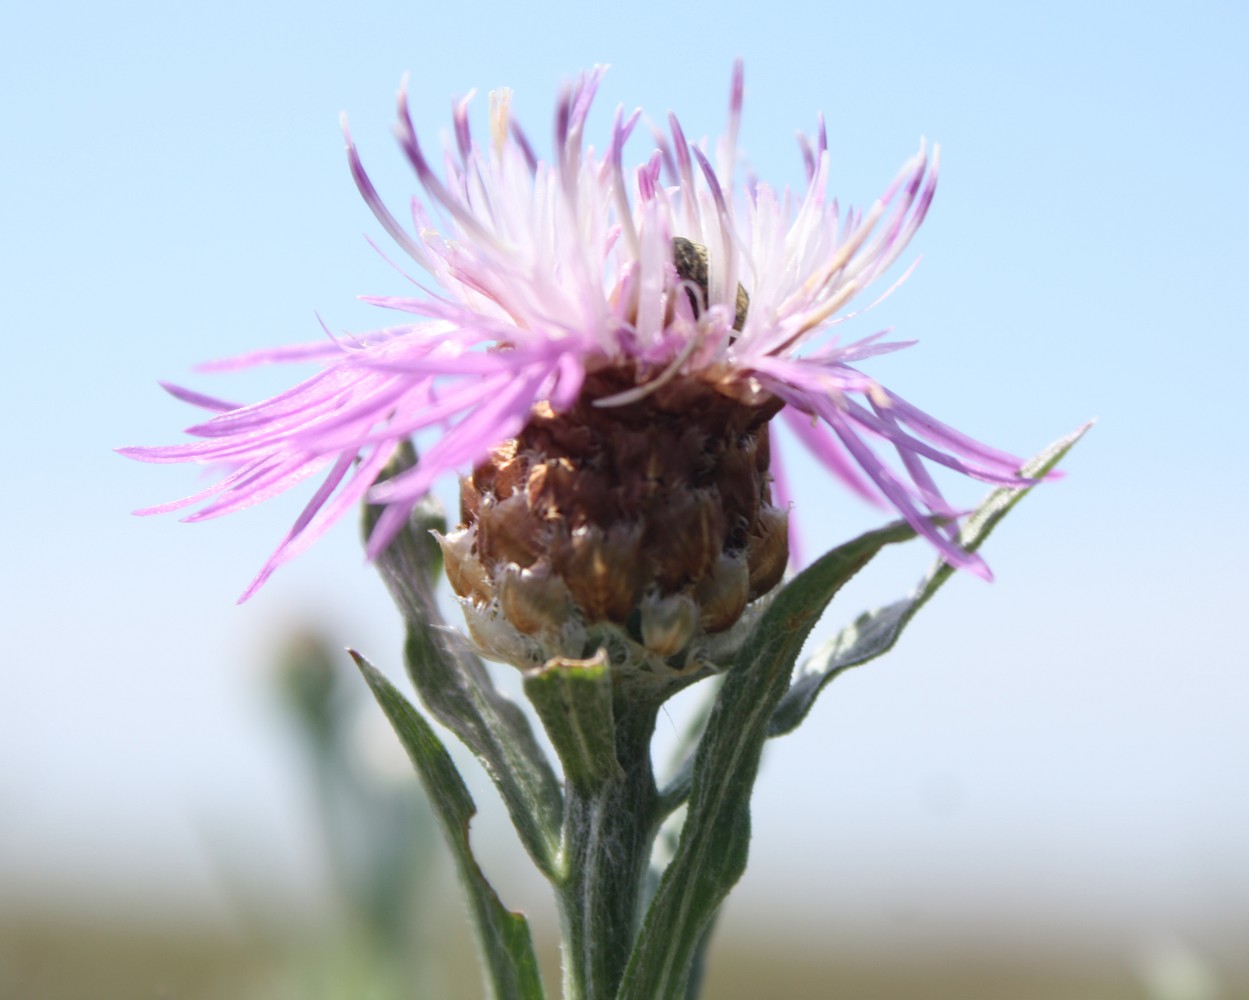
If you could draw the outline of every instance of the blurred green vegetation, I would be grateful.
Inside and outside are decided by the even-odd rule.
[[[360,711],[374,708],[342,652],[310,627],[287,636],[275,663],[273,687],[316,811],[331,892],[326,906],[302,907],[259,887],[253,872],[223,856],[219,875],[233,909],[228,922],[187,911],[139,915],[126,900],[7,898],[0,894],[0,1000],[480,1000],[482,988],[465,911],[444,869],[450,862],[414,779],[386,777],[361,745]],[[1015,955],[969,935],[959,948],[874,947],[869,956],[834,940],[824,947],[806,926],[802,943],[784,933],[798,919],[780,904],[763,912],[733,913],[711,945],[704,1000],[1148,1000],[1249,1000],[1249,964],[1242,963],[1238,982],[1221,978],[1183,948],[1146,957],[1056,951]],[[558,998],[557,929],[539,922],[534,930],[551,999]]]
[[[196,929],[193,921],[125,922],[9,915],[0,915],[0,1000],[303,1000],[336,989],[339,1000],[364,1000],[381,995],[368,970],[357,968],[354,981],[331,954],[291,948],[291,941],[263,935],[250,937]],[[1021,1000],[1238,1000],[1249,997],[1249,980],[1222,983],[1217,990],[1160,991],[1143,981],[1130,961],[1047,960],[999,955],[899,955],[853,958],[785,945],[769,937],[748,937],[738,931],[715,942],[704,996],[709,1000]],[[482,993],[467,925],[449,898],[444,926],[413,959],[425,965],[426,985],[408,985],[389,995],[412,1000],[480,1000]],[[557,997],[557,958],[549,951],[542,958],[553,1000]],[[538,928],[539,940],[554,941],[553,928]]]

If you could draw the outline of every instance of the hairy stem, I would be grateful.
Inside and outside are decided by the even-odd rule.
[[[563,931],[564,989],[566,1000],[609,1000],[615,996],[627,964],[639,925],[639,912],[656,826],[658,798],[650,758],[650,742],[656,715],[655,709],[619,706],[616,722],[616,754],[621,772],[590,787],[569,787],[566,792],[563,832],[564,879],[558,895]]]

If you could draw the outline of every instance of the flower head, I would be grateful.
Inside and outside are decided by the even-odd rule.
[[[927,468],[937,464],[992,484],[1020,485],[1019,459],[978,443],[926,415],[853,366],[906,345],[876,336],[844,344],[831,335],[851,300],[872,285],[902,254],[928,210],[936,186],[938,153],[921,147],[869,209],[842,211],[826,194],[830,162],[824,128],[803,146],[808,182],[800,193],[733,180],[743,88],[740,63],[733,75],[728,129],[712,153],[688,141],[674,116],[647,159],[626,169],[623,152],[641,116],[618,112],[601,156],[582,139],[601,69],[568,86],[557,107],[554,158],[543,162],[509,114],[509,92],[491,94],[489,135],[480,143],[470,129],[467,98],[454,106],[454,146],[436,171],[413,130],[405,89],[399,92],[397,138],[424,191],[405,227],[382,202],[347,135],[347,154],[356,185],[383,228],[429,276],[416,295],[367,299],[411,318],[365,335],[255,353],[204,367],[221,371],[269,362],[318,361],[321,371],[273,398],[241,407],[168,385],[173,394],[214,414],[187,430],[194,442],[121,450],[140,461],[221,464],[226,476],[193,496],[137,512],[154,513],[203,503],[187,520],[202,520],[252,505],[319,473],[321,485],[242,599],[362,499],[384,507],[367,545],[371,557],[384,549],[440,475],[474,470],[464,487],[462,532],[445,540],[453,586],[467,601],[508,603],[536,629],[569,600],[583,620],[623,620],[648,607],[647,645],[663,651],[695,631],[713,634],[780,578],[786,559],[784,510],[771,501],[768,422],[779,413],[816,457],[855,492],[891,505],[951,563],[988,575],[979,558],[958,548],[956,517]],[[397,447],[414,435],[428,440],[415,467],[378,480]],[[876,450],[897,452],[892,466]]]

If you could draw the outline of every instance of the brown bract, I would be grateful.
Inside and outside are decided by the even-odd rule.
[[[658,656],[673,656],[698,634],[715,634],[733,626],[747,605],[779,583],[788,560],[787,513],[771,505],[768,422],[782,404],[768,395],[745,403],[700,378],[676,377],[643,398],[623,405],[596,406],[593,401],[616,395],[637,385],[633,365],[591,373],[576,406],[560,415],[541,403],[520,436],[501,445],[461,483],[461,524],[446,550],[448,577],[456,593],[480,607],[495,601],[510,624],[527,636],[561,626],[574,615],[584,624],[613,623]]]

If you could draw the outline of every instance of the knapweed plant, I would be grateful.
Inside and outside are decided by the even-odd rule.
[[[349,169],[374,217],[421,271],[415,295],[370,298],[401,319],[376,331],[209,364],[216,371],[278,361],[321,363],[319,373],[266,400],[241,407],[170,385],[170,393],[212,414],[188,430],[192,443],[122,450],[140,461],[216,464],[225,475],[195,495],[139,513],[202,505],[188,521],[223,515],[320,476],[311,500],[242,597],[246,598],[350,509],[363,505],[368,549],[407,623],[406,664],[424,714],[356,653],[352,655],[411,757],[448,840],[463,886],[492,997],[544,997],[526,918],[501,903],[473,857],[468,830],[475,806],[427,714],[465,743],[495,783],[527,852],[553,888],[561,917],[565,998],[649,1000],[695,996],[710,925],[748,859],[751,793],[765,741],[795,729],[832,678],[889,650],[913,615],[956,569],[989,577],[977,548],[996,523],[1072,447],[1079,431],[1028,462],[967,437],[900,398],[857,366],[908,345],[878,334],[844,343],[833,334],[853,301],[865,296],[909,246],[937,187],[938,151],[921,147],[867,210],[843,209],[826,195],[830,163],[824,127],[801,145],[808,179],[800,192],[735,180],[743,88],[740,64],[733,74],[727,133],[713,147],[688,141],[674,116],[637,165],[624,164],[641,113],[617,114],[600,153],[582,137],[601,70],[567,87],[556,109],[553,156],[543,160],[510,115],[508,91],[491,94],[487,135],[473,134],[467,99],[454,104],[454,140],[437,165],[419,142],[401,89],[396,134],[423,190],[403,222],[382,203],[348,135]],[[792,525],[772,432],[779,423],[851,492],[894,509],[901,519],[842,544],[787,580]],[[794,669],[812,627],[838,589],[885,546],[921,536],[936,549],[937,564],[908,597],[859,617]],[[657,786],[650,748],[658,710],[678,690],[716,676],[667,786]],[[481,656],[521,670],[526,694],[559,759],[548,760],[521,709],[499,693]],[[989,497],[972,512],[947,503],[932,472],[940,468],[990,484]],[[459,522],[450,530],[428,493],[442,475],[461,473]],[[467,636],[444,627],[433,594],[443,568],[466,617]]]

